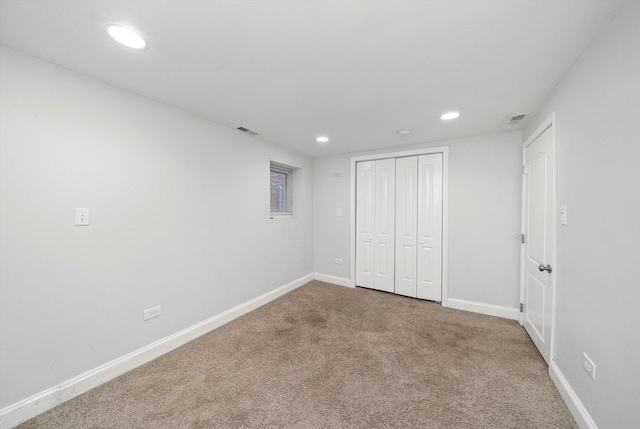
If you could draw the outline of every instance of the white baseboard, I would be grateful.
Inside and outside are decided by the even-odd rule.
[[[320,281],[348,287],[352,287],[350,279],[319,273],[314,273],[314,279]]]
[[[493,316],[510,319],[518,320],[519,312],[517,308],[514,308],[476,302],[452,298],[448,298],[443,304],[443,306],[451,308],[473,312]]]
[[[571,387],[555,362],[552,360],[549,366],[549,374],[560,394],[574,418],[576,422],[581,429],[598,429],[597,426],[584,406],[575,392]]]
[[[13,427],[114,378],[148,362],[213,330],[273,300],[314,279],[315,274],[309,274],[219,314],[121,357],[36,394],[26,399],[0,410],[0,428],[4,429]]]

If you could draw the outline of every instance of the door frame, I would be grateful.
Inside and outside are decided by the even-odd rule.
[[[442,201],[443,207],[442,230],[442,297],[441,305],[448,306],[447,296],[448,282],[448,173],[449,149],[446,145],[442,147],[437,147],[413,150],[375,153],[375,154],[351,157],[350,164],[350,176],[351,181],[350,190],[350,269],[351,275],[350,286],[356,288],[356,263],[355,259],[356,253],[356,162],[369,161],[390,158],[396,158],[441,153],[443,157],[442,184],[443,188],[443,197]]]
[[[553,269],[550,275],[550,282],[552,286],[551,297],[551,325],[550,336],[549,365],[553,361],[555,341],[556,309],[557,273],[559,268],[557,263],[558,245],[557,241],[558,233],[558,177],[559,169],[558,148],[557,127],[556,112],[552,112],[552,114],[544,120],[522,145],[522,157],[521,159],[523,168],[522,177],[521,218],[520,234],[524,234],[525,230],[525,222],[526,198],[527,188],[524,168],[526,161],[526,148],[530,145],[547,130],[551,128],[553,141],[552,148],[555,160],[553,167],[555,170],[555,183],[553,183],[555,190],[555,199],[553,200],[551,209],[554,221],[551,227],[552,252],[551,263]],[[525,295],[524,288],[526,272],[525,257],[525,246],[522,242],[520,253],[520,304],[525,304]],[[522,327],[524,323],[523,316],[523,312],[519,312],[519,323]]]

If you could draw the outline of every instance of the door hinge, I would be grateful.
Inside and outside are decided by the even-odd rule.
[[[523,168],[523,174],[529,174],[529,170],[528,165],[524,165],[522,166]]]
[[[521,243],[524,244],[525,244],[526,241],[525,234],[521,233],[517,233],[516,236],[520,236]]]
[[[520,303],[519,308],[520,312],[524,312],[524,303]]]

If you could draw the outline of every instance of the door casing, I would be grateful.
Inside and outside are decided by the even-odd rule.
[[[552,202],[551,208],[553,221],[551,227],[552,255],[550,263],[553,269],[550,275],[550,282],[552,286],[551,295],[551,319],[549,365],[553,359],[554,353],[556,309],[557,273],[559,267],[557,263],[558,209],[558,188],[557,184],[558,180],[558,142],[557,135],[556,114],[554,111],[549,117],[545,119],[531,136],[523,143],[522,150],[522,164],[524,168],[526,161],[526,148],[530,145],[548,129],[551,128],[553,139],[553,149],[555,161],[553,167],[555,170],[555,183],[553,183],[555,190],[555,198]],[[521,244],[520,265],[520,303],[526,305],[525,298],[526,265],[525,256],[525,244]],[[526,178],[523,170],[522,179],[521,222],[521,234],[525,233],[526,207]],[[520,325],[524,325],[523,312],[519,312],[519,321]]]
[[[443,209],[442,228],[442,296],[441,305],[448,306],[447,298],[448,272],[448,171],[449,147],[435,147],[415,150],[387,152],[355,157],[351,157],[350,216],[350,272],[351,270],[350,286],[356,288],[356,216],[356,162],[393,158],[440,153],[443,155],[442,186],[443,191],[442,200]]]

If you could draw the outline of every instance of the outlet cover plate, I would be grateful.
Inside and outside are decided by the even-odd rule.
[[[144,319],[145,321],[159,316],[161,315],[161,306],[155,306],[157,307],[150,308],[146,310],[145,309],[143,313]]]
[[[583,353],[583,369],[588,373],[594,382],[596,379],[596,375],[595,371],[596,367],[592,360],[585,354],[587,353]]]

